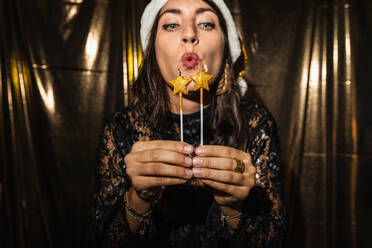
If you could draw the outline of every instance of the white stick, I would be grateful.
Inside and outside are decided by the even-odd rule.
[[[202,147],[203,143],[203,104],[200,104],[200,113],[201,117],[200,115],[201,130],[201,134],[200,141],[201,139],[200,144]]]
[[[184,111],[180,110],[180,133],[181,141],[183,142],[184,139],[183,134],[183,112]]]

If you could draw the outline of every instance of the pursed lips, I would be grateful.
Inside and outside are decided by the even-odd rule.
[[[186,53],[181,57],[181,61],[182,65],[188,69],[189,69],[193,68],[199,64],[200,59],[198,55],[194,53]]]

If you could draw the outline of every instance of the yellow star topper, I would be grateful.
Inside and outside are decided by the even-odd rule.
[[[169,81],[170,84],[173,85],[174,89],[173,90],[173,94],[181,93],[188,94],[187,85],[188,84],[193,80],[189,79],[186,79],[181,76],[178,76],[176,79],[172,80]]]
[[[194,90],[203,89],[210,91],[209,90],[209,81],[214,77],[210,74],[208,74],[203,71],[200,71],[200,72],[192,76],[191,75],[191,79],[195,82]]]

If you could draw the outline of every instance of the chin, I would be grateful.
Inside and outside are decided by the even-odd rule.
[[[194,91],[195,83],[193,80],[192,82],[190,82],[187,86],[187,88],[189,92],[193,92]]]

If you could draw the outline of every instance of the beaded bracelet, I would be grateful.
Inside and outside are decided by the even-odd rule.
[[[125,212],[135,220],[140,223],[140,227],[139,234],[142,235],[145,233],[145,230],[147,226],[151,224],[151,217],[152,211],[151,209],[146,213],[142,215],[137,213],[131,208],[128,205],[128,192],[130,191],[126,191],[124,195],[125,208]]]
[[[220,217],[222,224],[222,226],[224,226],[227,219],[228,220],[238,218],[242,215],[242,212],[239,213],[233,216],[231,216],[225,215],[221,210],[221,217]]]

